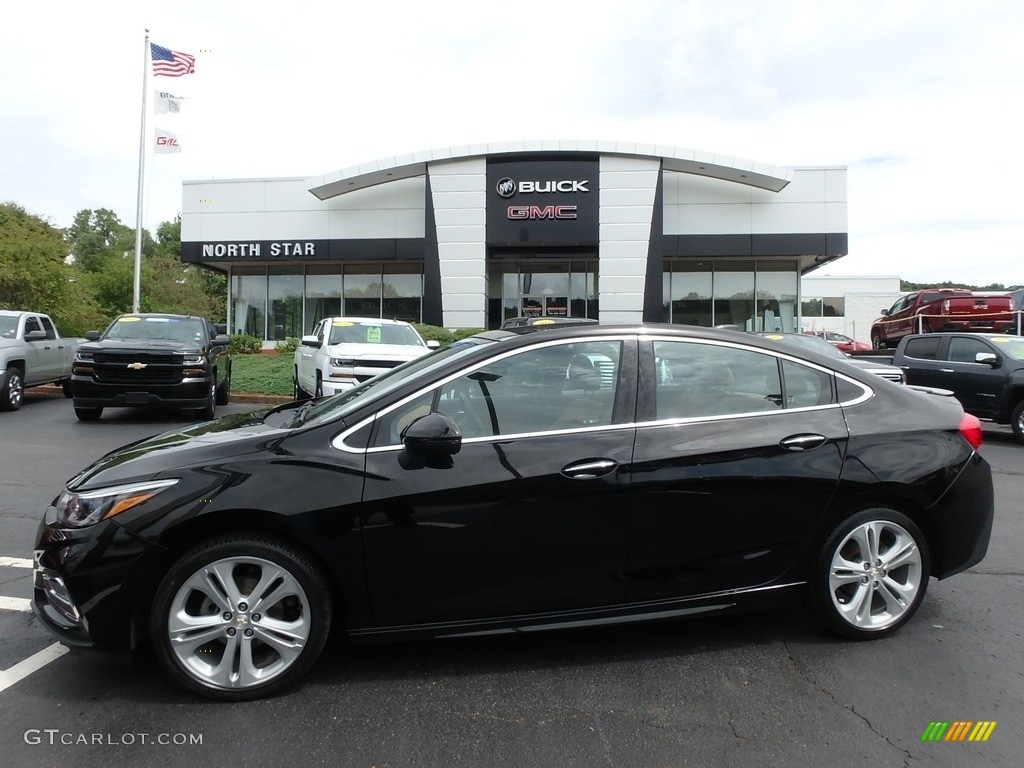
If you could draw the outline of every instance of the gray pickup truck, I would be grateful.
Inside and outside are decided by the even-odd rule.
[[[50,317],[44,314],[24,311],[0,310],[0,411],[16,411],[21,405],[24,388],[57,382],[63,386],[65,395],[70,397],[70,380],[72,363],[78,344],[78,340],[61,338]]]

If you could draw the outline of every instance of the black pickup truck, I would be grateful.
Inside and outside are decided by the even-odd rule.
[[[143,313],[119,316],[102,334],[93,330],[86,334],[87,342],[79,345],[72,369],[71,388],[75,412],[79,420],[88,421],[99,419],[105,407],[130,407],[163,406],[194,409],[201,419],[214,419],[216,405],[228,404],[231,384],[231,362],[228,336],[218,332],[214,324],[204,318],[180,315]]]
[[[895,351],[893,363],[906,373],[908,384],[934,387],[952,390],[964,409],[975,416],[1002,424],[1010,424],[1017,439],[1024,442],[1024,337],[1000,334],[956,333],[936,333],[903,337]]]

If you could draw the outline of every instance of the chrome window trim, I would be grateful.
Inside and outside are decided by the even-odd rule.
[[[346,438],[381,417],[436,388],[444,386],[448,383],[488,365],[527,351],[554,346],[592,342],[616,341],[623,345],[628,340],[636,338],[634,334],[620,333],[592,337],[563,339],[547,341],[521,348],[508,350],[455,373],[424,387],[366,418],[335,436],[331,442],[332,448],[349,453],[378,453],[405,449],[402,445],[393,445],[363,448],[350,446],[344,442]],[[463,443],[498,442],[519,438],[585,432],[615,428],[633,428],[631,424],[613,424],[590,427],[554,430],[530,433],[521,433],[464,438]],[[621,376],[621,368],[616,369]],[[621,366],[621,349],[619,365]]]

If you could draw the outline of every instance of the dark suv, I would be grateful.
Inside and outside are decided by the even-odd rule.
[[[79,345],[72,371],[71,387],[75,411],[81,421],[99,420],[104,407],[166,406],[194,409],[200,418],[209,419],[215,418],[215,406],[227,404],[231,385],[231,365],[228,336],[219,332],[212,322],[200,317],[164,314],[132,314],[119,317],[103,332],[91,331],[86,334],[87,343]]]
[[[952,390],[967,413],[1002,424],[1010,424],[1017,438],[1024,442],[1024,337],[1000,334],[952,333],[940,333],[909,336],[902,339],[894,355],[893,363],[905,371],[909,384],[935,387]]]

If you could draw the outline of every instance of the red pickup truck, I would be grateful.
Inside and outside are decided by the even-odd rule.
[[[964,289],[927,289],[905,295],[895,302],[892,307],[881,311],[882,316],[873,323],[870,336],[873,348],[877,350],[895,347],[901,338],[909,334],[951,331],[994,333],[1013,332],[1016,326],[1009,296],[981,296]]]

